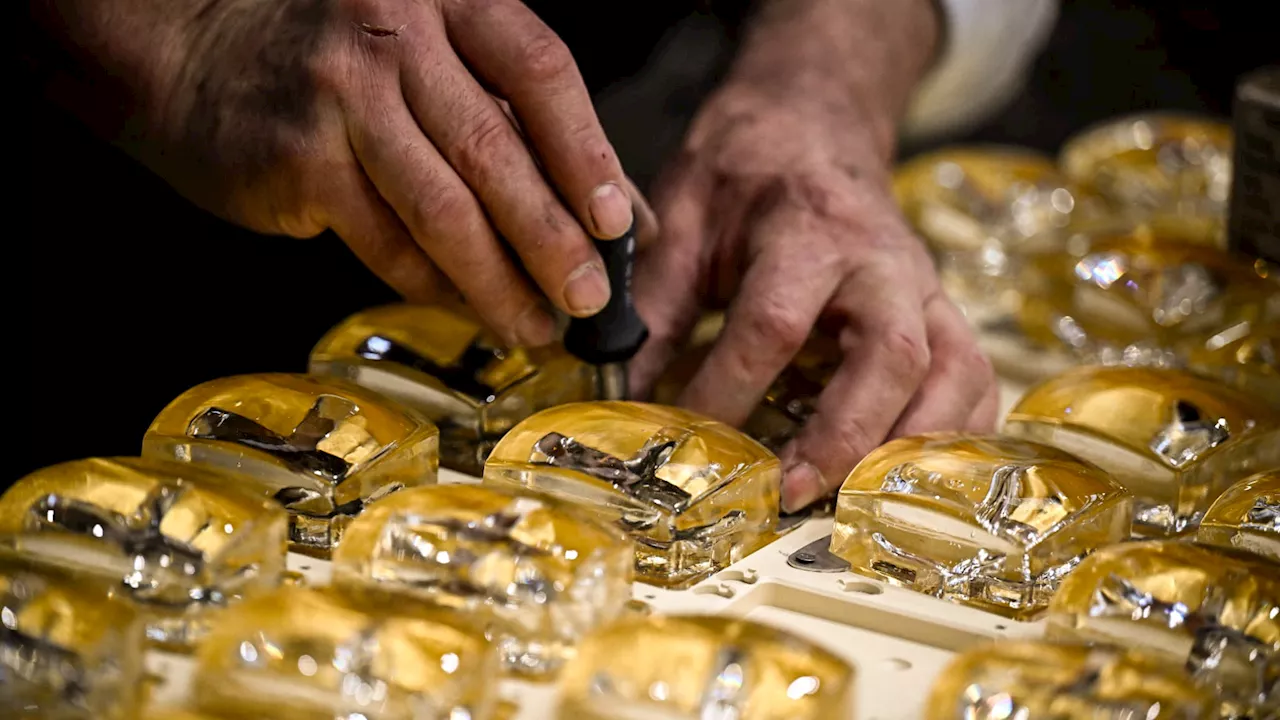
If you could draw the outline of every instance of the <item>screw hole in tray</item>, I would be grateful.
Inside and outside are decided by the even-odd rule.
[[[1002,624],[998,624],[994,626],[997,631],[1005,631],[1009,628],[1006,625]]]
[[[642,596],[644,600],[652,600],[656,599],[656,595],[652,593],[647,593]]]
[[[886,662],[892,669],[905,671],[911,669],[913,666],[911,662],[902,658],[889,658]]]
[[[846,592],[856,593],[868,595],[879,595],[883,593],[883,588],[876,584],[870,582],[859,580],[840,580],[841,588]]]

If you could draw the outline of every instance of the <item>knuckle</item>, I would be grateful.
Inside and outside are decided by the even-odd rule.
[[[764,348],[775,348],[778,353],[786,353],[789,357],[799,350],[807,338],[809,329],[801,318],[788,306],[775,300],[765,299],[748,317],[748,331],[750,339]]]
[[[524,76],[530,81],[537,83],[547,83],[555,81],[574,72],[576,66],[570,50],[551,29],[542,29],[532,34],[518,51],[517,60],[523,69]]]
[[[834,456],[846,458],[846,463],[851,467],[873,449],[879,445],[881,438],[875,437],[869,430],[864,421],[857,417],[849,417],[836,429],[835,438],[839,445],[835,450]]]
[[[892,327],[884,333],[882,340],[891,366],[901,378],[918,379],[926,373],[931,363],[931,353],[923,335],[898,327]]]
[[[407,219],[419,237],[429,237],[436,242],[451,242],[458,234],[467,235],[466,230],[472,223],[472,199],[464,191],[450,187],[437,187],[423,190],[416,195],[412,204],[411,217]]]
[[[507,149],[510,140],[511,128],[505,118],[494,112],[481,111],[474,113],[462,135],[457,149],[459,170],[465,177],[474,177],[480,173]]]

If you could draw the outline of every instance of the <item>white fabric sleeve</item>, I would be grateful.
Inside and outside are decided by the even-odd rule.
[[[909,106],[902,133],[905,139],[922,140],[965,131],[987,119],[1004,107],[1024,85],[1030,67],[1047,42],[1057,18],[1058,0],[935,0],[943,15],[944,45],[936,63],[921,82]]]

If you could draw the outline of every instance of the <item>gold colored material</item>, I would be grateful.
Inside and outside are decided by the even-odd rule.
[[[1136,650],[1039,641],[1001,641],[972,650],[954,658],[934,684],[928,703],[927,720],[950,720],[1010,718],[1051,718],[1055,720],[1097,720],[1101,718],[1141,718],[1145,720],[1194,720],[1210,717],[1217,707],[1210,693],[1189,683],[1187,674],[1162,662],[1160,658]]]
[[[1166,657],[1173,666],[1187,668],[1198,685],[1218,695],[1224,703],[1223,717],[1270,717],[1280,710],[1280,566],[1247,554],[1227,554],[1179,540],[1163,540],[1125,543],[1103,549],[1086,559],[1065,579],[1051,603],[1048,632],[1051,637],[1145,648]]]
[[[203,711],[232,718],[261,716],[281,720],[313,720],[317,718],[363,718],[367,720],[490,720],[497,701],[498,656],[481,632],[450,612],[382,596],[288,587],[250,598],[230,609],[199,648],[195,690],[196,705]]]
[[[1265,467],[1280,465],[1280,412],[1255,399],[1211,380],[1174,370],[1086,367],[1072,370],[1029,390],[1013,408],[1005,422],[1005,433],[1052,445],[1083,458],[1108,471],[1136,497],[1135,532],[1142,534],[1178,533],[1194,527],[1211,501],[1231,484]]]
[[[1280,467],[1249,478],[1232,486],[1214,501],[1205,514],[1197,531],[1196,540],[1205,544],[1256,554],[1280,564]]]
[[[1280,322],[1261,325],[1245,320],[1204,338],[1193,338],[1187,341],[1181,354],[1185,355],[1187,366],[1194,371],[1214,377],[1246,393],[1262,398],[1280,410]]]
[[[733,718],[737,720],[827,720],[850,717],[854,706],[855,671],[837,656],[814,644],[771,627],[744,620],[688,616],[655,616],[624,619],[591,634],[582,644],[576,658],[568,663],[563,674],[559,720],[705,720],[709,718]]]
[[[4,718],[39,718],[43,720],[133,720],[142,697],[144,627],[142,619],[129,604],[110,597],[108,587],[91,580],[78,579],[50,567],[39,567],[7,552],[0,552],[0,709]]]
[[[505,665],[518,673],[544,676],[557,670],[583,633],[620,615],[631,597],[634,550],[631,541],[617,529],[598,524],[573,507],[547,499],[516,495],[496,488],[461,485],[442,485],[405,490],[372,506],[348,528],[344,541],[333,556],[334,584],[342,586],[373,586],[464,612],[485,624],[487,635],[497,643]]]
[[[1132,514],[1131,498],[1103,472],[1065,453],[1042,445],[1003,437],[940,433],[893,440],[868,454],[851,473],[840,489],[830,551],[850,563],[854,571],[1009,617],[1024,618],[1043,610],[1062,577],[1094,550],[1127,538]]]
[[[498,444],[486,464],[484,479],[487,484],[528,489],[582,505],[604,521],[617,524],[636,540],[636,579],[665,587],[685,587],[740,559],[773,537],[779,510],[780,463],[776,457],[754,440],[723,424],[680,409],[636,402],[594,402],[566,405],[546,410],[520,423]]]
[[[566,403],[596,399],[595,370],[556,346],[532,349],[506,348],[476,323],[440,306],[391,305],[362,311],[337,325],[311,350],[310,372],[342,377],[391,397],[421,412],[439,426],[441,465],[478,476],[488,453],[500,437],[526,417],[545,408]]]
[[[275,586],[281,581],[287,548],[287,516],[277,505],[236,485],[234,476],[171,461],[123,457],[79,460],[44,468],[22,478],[0,498],[0,545],[72,572],[96,576],[118,586],[119,594],[136,603],[148,621],[147,636],[151,641],[173,649],[187,648],[204,633],[212,620],[208,614],[244,594]]]
[[[275,498],[290,513],[290,541],[293,550],[324,557],[338,544],[343,529],[365,504],[404,487],[433,484],[437,481],[437,429],[421,415],[368,390],[340,379],[288,374],[262,374],[224,378],[199,385],[178,397],[155,418],[144,439],[142,454],[238,471],[253,478],[248,484]]]

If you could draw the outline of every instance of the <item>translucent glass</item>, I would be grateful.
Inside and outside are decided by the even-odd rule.
[[[1197,540],[1204,544],[1253,553],[1280,564],[1280,466],[1235,484],[1216,499],[1205,514],[1197,531]]]
[[[0,498],[0,545],[77,573],[97,576],[119,586],[120,594],[134,602],[148,621],[147,634],[152,641],[175,650],[187,647],[201,636],[213,620],[210,613],[248,593],[278,585],[285,570],[288,517],[275,503],[235,485],[235,477],[171,461],[125,457],[78,460],[48,467],[22,478]]]
[[[1127,538],[1133,510],[1129,496],[1102,471],[1054,448],[1009,438],[942,433],[893,440],[868,454],[850,474],[840,489],[830,551],[849,562],[854,570],[926,593],[1010,617],[1025,618],[1043,610],[1063,577],[1093,550]]]
[[[1280,407],[1280,323],[1259,324],[1245,320],[1207,336],[1189,338],[1179,350],[1179,357],[1185,357],[1186,365],[1196,372],[1214,377],[1245,392],[1262,398],[1275,407]]]
[[[0,705],[6,718],[39,718],[43,720],[133,720],[142,697],[144,626],[131,604],[111,598],[107,586],[94,580],[76,578],[55,568],[40,568],[5,551],[0,551]]]
[[[405,487],[432,484],[437,481],[438,433],[434,425],[417,413],[371,391],[339,379],[289,374],[262,374],[224,378],[199,385],[176,398],[153,421],[144,438],[143,454],[239,471],[289,511],[291,549],[324,557],[338,544],[344,526],[369,502]]]
[[[309,369],[315,373],[342,377],[382,393],[416,409],[436,423],[440,431],[440,461],[443,466],[478,476],[491,447],[518,422],[542,409],[559,404],[596,399],[596,370],[571,356],[559,345],[536,349],[506,348],[475,322],[440,306],[391,305],[363,311],[335,326],[312,350]]]
[[[747,621],[715,617],[657,616],[622,620],[595,632],[584,641],[576,658],[565,666],[558,720],[828,720],[851,717],[854,699],[854,670],[840,658],[817,645],[774,628]]]
[[[349,527],[343,543],[334,554],[334,583],[359,587],[371,585],[463,611],[485,624],[488,636],[497,642],[507,668],[530,675],[545,675],[558,669],[583,633],[618,616],[631,598],[634,550],[631,541],[617,529],[593,521],[577,509],[548,499],[520,496],[494,488],[460,485],[407,489],[372,506]]]
[[[1216,711],[1216,702],[1208,691],[1190,684],[1185,671],[1162,662],[1160,658],[1136,650],[1039,641],[1004,641],[976,648],[955,658],[936,680],[929,698],[927,720],[995,720],[999,719],[1108,720],[1203,720]]]
[[[1135,532],[1146,535],[1174,533],[1193,528],[1214,498],[1233,483],[1265,467],[1280,465],[1280,413],[1256,399],[1211,380],[1174,370],[1088,367],[1072,370],[1029,390],[1013,407],[1003,427],[1006,433],[1054,445],[1106,469],[1136,497]]]
[[[200,710],[228,717],[264,716],[279,720],[313,720],[326,717],[359,720],[490,720],[496,704],[497,655],[480,630],[449,612],[376,595],[355,595],[337,591],[286,587],[250,598],[230,609],[199,648],[194,697]]]
[[[739,559],[770,540],[778,523],[780,464],[777,458],[760,444],[728,426],[677,408],[633,402],[595,402],[566,405],[543,411],[520,423],[498,444],[485,466],[486,484],[525,488],[579,504],[607,523],[616,523],[636,540],[636,579],[659,586],[686,587]]]
[[[1120,544],[1095,553],[1066,578],[1050,606],[1048,633],[1052,637],[1144,648],[1164,656],[1173,665],[1187,668],[1198,685],[1211,691],[1224,701],[1223,717],[1271,717],[1280,711],[1280,566],[1247,554],[1230,554],[1175,539]]]

